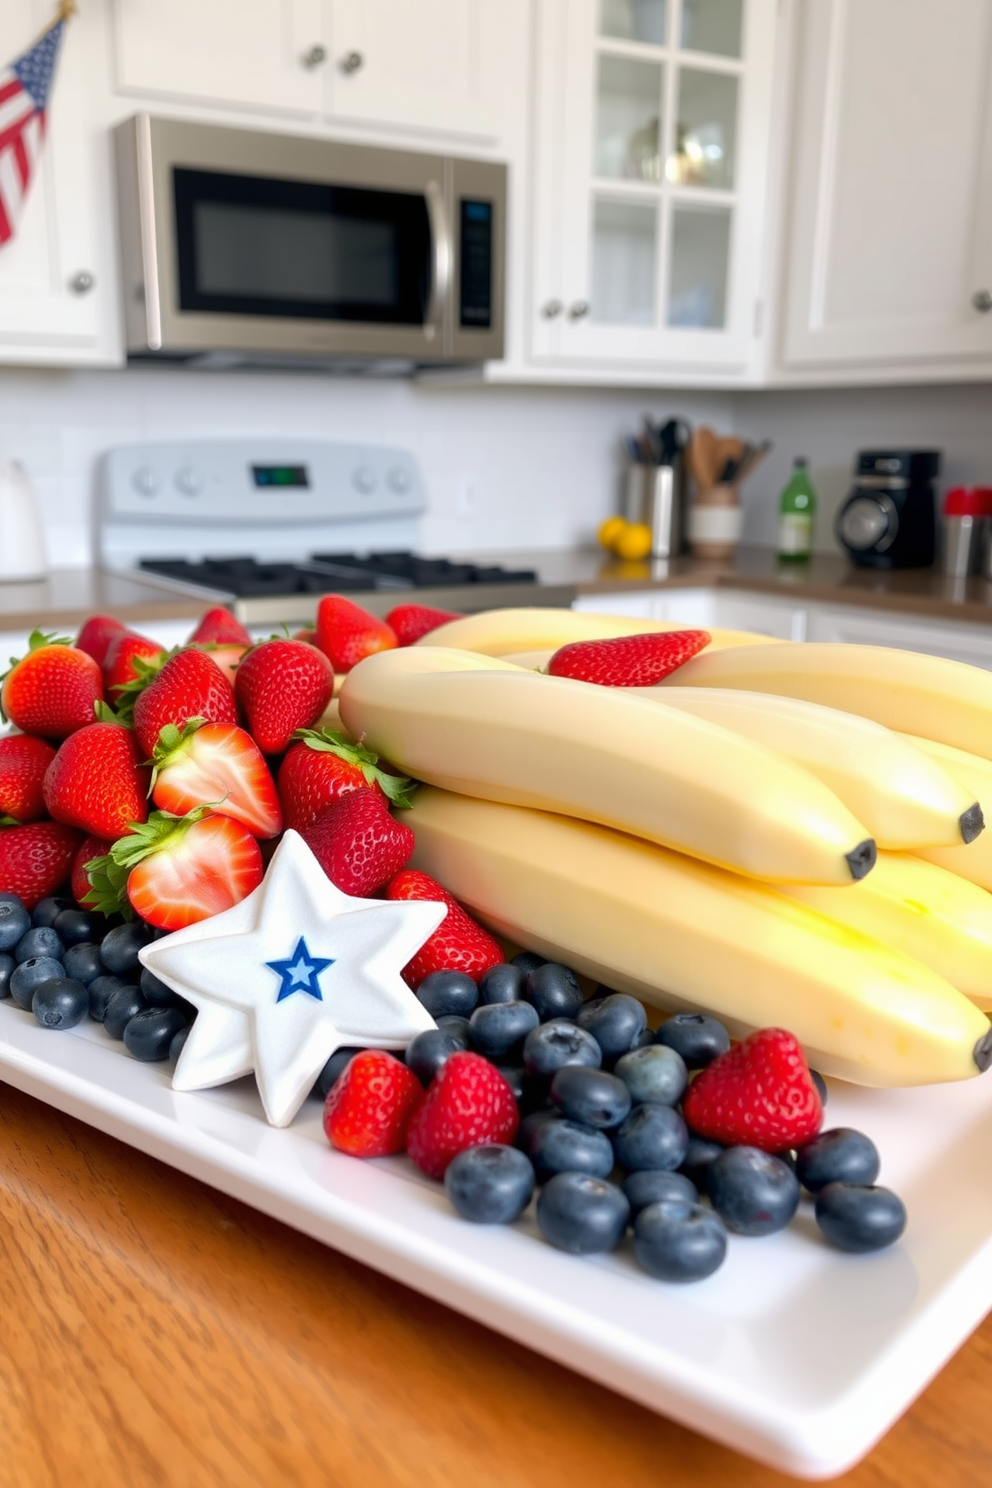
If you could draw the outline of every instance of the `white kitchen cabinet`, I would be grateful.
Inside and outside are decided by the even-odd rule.
[[[809,640],[865,644],[924,652],[992,670],[992,626],[923,619],[916,616],[833,605],[815,605],[810,608],[808,635]]]
[[[797,7],[799,30],[794,86],[795,132],[787,255],[788,285],[782,332],[782,356],[786,369],[875,367],[880,381],[887,367],[904,375],[915,366],[923,376],[929,363],[964,375],[992,357],[992,6],[986,0],[805,0]]]
[[[533,263],[530,350],[535,361],[546,364],[666,372],[707,369],[745,373],[761,332],[758,306],[776,23],[776,0],[540,0],[538,9]]]
[[[103,0],[90,0],[66,28],[49,103],[46,141],[15,236],[0,249],[0,363],[113,364],[121,360],[119,294],[109,149],[93,100],[108,92]],[[0,57],[5,63],[24,52],[51,19],[53,6],[46,0],[9,0],[0,10]]]

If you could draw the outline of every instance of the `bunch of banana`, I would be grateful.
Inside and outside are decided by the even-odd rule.
[[[537,650],[552,652],[575,641],[621,637],[637,633],[661,633],[685,629],[685,624],[549,607],[521,607],[479,612],[447,623],[427,633],[416,644],[421,647],[440,647],[499,657],[515,652]],[[709,650],[783,644],[771,637],[735,630],[711,628]]]

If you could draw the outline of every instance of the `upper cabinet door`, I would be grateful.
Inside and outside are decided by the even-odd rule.
[[[320,114],[323,104],[323,74],[327,58],[322,25],[321,0],[114,0],[118,91],[130,94],[303,115]]]
[[[538,171],[532,348],[535,357],[648,369],[745,372],[755,345],[776,24],[775,0],[544,0],[539,28]]]
[[[503,0],[331,0],[330,62],[327,71],[327,108],[332,117],[390,126],[402,126],[492,142],[500,133],[500,119],[514,100],[506,98],[507,84],[520,75],[520,58],[505,57],[508,35],[517,35],[515,26],[506,27],[501,16]]]
[[[783,339],[783,362],[796,367],[925,363],[929,359],[987,359],[992,351],[992,135],[989,91],[992,5],[982,0],[817,0],[802,7],[796,92],[797,130],[794,164],[789,283]]]

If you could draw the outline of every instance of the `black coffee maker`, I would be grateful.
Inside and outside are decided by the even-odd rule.
[[[838,512],[835,525],[836,538],[857,566],[886,569],[930,567],[934,562],[936,550],[936,501],[935,482],[940,470],[940,451],[900,451],[862,452],[856,458],[853,488]]]

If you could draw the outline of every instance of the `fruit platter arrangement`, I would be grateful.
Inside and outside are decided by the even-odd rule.
[[[225,609],[208,612],[185,644],[170,653],[107,615],[90,617],[75,639],[37,634],[2,679],[0,757],[0,1053],[26,1029],[114,1041],[179,1101],[255,1078],[262,1129],[304,1128],[318,1100],[325,1153],[402,1166],[480,1236],[498,1226],[591,1268],[615,1256],[655,1289],[704,1298],[736,1247],[782,1232],[836,1255],[837,1276],[898,1244],[914,1223],[913,1204],[877,1181],[887,1156],[878,1133],[827,1117],[853,1085],[878,1093],[863,1108],[979,1078],[992,1064],[992,837],[985,841],[982,802],[992,801],[992,674],[937,658],[870,647],[782,643],[761,636],[549,609],[497,610],[467,617],[404,603],[382,621],[333,594],[320,600],[315,629],[255,640]],[[801,1452],[775,1459],[802,1471]],[[686,1417],[720,1434],[710,1416]]]

